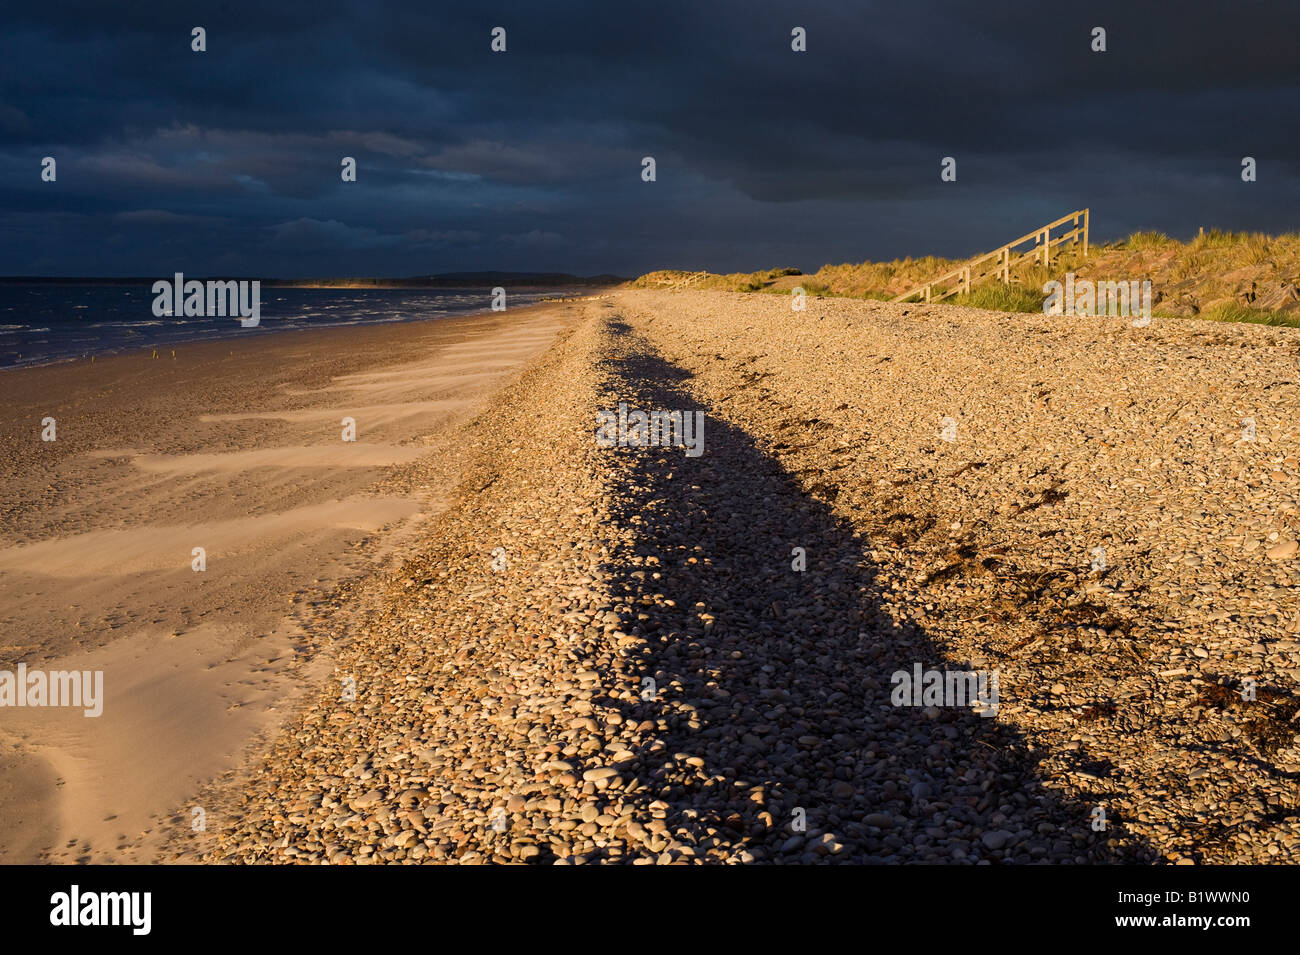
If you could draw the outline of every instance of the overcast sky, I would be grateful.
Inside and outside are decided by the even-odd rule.
[[[0,274],[120,275],[405,276],[457,270],[545,270],[632,275],[660,267],[731,271],[932,254],[973,255],[1077,208],[1090,205],[1097,239],[1148,227],[1187,237],[1200,226],[1277,232],[1300,229],[1300,5],[1293,0],[1208,2],[934,0],[799,2],[430,2],[188,3],[182,0],[5,3],[0,30]],[[1243,156],[1258,160],[1258,182],[1241,182]],[[357,182],[340,181],[343,156],[357,158]],[[944,156],[956,158],[957,182],[939,181]],[[791,29],[806,28],[807,52],[791,51]],[[190,50],[194,26],[206,28],[206,53]],[[506,53],[489,48],[496,25],[506,28]],[[657,181],[641,181],[644,156],[656,158]],[[45,156],[57,161],[57,182],[40,180]],[[1106,53],[1090,50],[1096,26],[1106,28]]]

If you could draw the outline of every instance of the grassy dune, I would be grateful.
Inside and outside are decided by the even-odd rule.
[[[1059,256],[1050,269],[1028,264],[1015,271],[1010,287],[992,280],[949,302],[1004,311],[1038,311],[1043,303],[1042,285],[1073,270],[1077,278],[1098,281],[1152,281],[1156,316],[1198,317],[1209,320],[1300,326],[1300,232],[1271,237],[1261,233],[1233,233],[1213,229],[1185,242],[1154,231],[1137,232],[1120,241],[1094,245],[1087,260],[1070,251]],[[638,288],[693,288],[785,294],[798,285],[810,295],[874,299],[889,299],[961,265],[964,260],[929,256],[882,262],[827,264],[811,275],[790,267],[728,274],[666,270],[647,273],[630,284]]]

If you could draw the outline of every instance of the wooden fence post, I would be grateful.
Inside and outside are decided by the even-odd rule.
[[[1086,258],[1089,253],[1089,209],[1085,208],[1083,211],[1083,257]]]

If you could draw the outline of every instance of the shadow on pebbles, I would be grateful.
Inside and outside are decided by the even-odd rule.
[[[1050,749],[1026,739],[1020,722],[964,705],[894,705],[892,675],[901,670],[965,671],[985,661],[953,660],[947,642],[898,612],[898,579],[879,572],[872,541],[716,407],[690,371],[672,363],[611,303],[592,302],[582,321],[463,432],[474,459],[454,501],[402,565],[358,596],[350,618],[334,622],[336,675],[247,770],[207,793],[209,832],[178,837],[173,856],[231,862],[499,862],[1080,863],[1154,861],[1160,856],[1112,811],[1105,829],[1096,824],[1109,799],[1104,780],[1083,800],[1045,783]],[[598,447],[595,413],[622,404],[631,409],[704,412],[704,454],[692,458],[680,447]],[[1021,596],[1030,602],[1050,599],[1050,582],[1030,578]],[[904,537],[927,519],[910,515],[891,524]]]

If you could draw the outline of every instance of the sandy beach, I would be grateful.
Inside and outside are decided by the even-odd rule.
[[[153,859],[167,818],[177,814],[192,823],[189,800],[198,787],[239,763],[258,736],[277,727],[303,689],[329,672],[332,638],[314,624],[326,608],[343,606],[348,582],[381,569],[402,541],[438,513],[468,452],[455,436],[491,393],[548,345],[569,319],[570,307],[555,304],[480,316],[393,325],[287,333],[116,356],[0,373],[5,492],[0,527],[0,668],[103,671],[103,714],[94,719],[68,708],[5,708],[0,719],[0,861],[126,862]],[[41,441],[43,418],[55,418],[55,441]],[[343,441],[344,417],[355,421],[355,441]]]
[[[816,297],[798,314],[784,295],[626,291],[504,317],[346,333],[344,348],[287,336],[278,354],[206,354],[191,369],[141,357],[0,379],[17,417],[4,436],[16,488],[0,557],[9,663],[80,660],[107,673],[105,716],[5,712],[4,805],[6,855],[63,859],[305,863],[1251,863],[1300,861],[1295,718],[1299,710],[1300,330],[1175,319],[1070,318]],[[598,441],[598,414],[618,409],[703,416],[702,448]],[[898,675],[932,671],[997,674],[993,707],[897,693]],[[60,418],[58,448],[38,445],[42,415]],[[190,548],[208,542],[208,571],[190,570]],[[357,444],[338,441],[342,415],[357,417]]]

